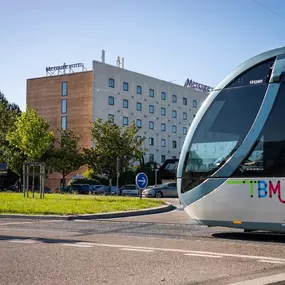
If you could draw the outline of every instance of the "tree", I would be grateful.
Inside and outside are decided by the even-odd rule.
[[[91,128],[91,134],[95,147],[91,149],[84,149],[85,156],[85,160],[89,167],[93,170],[95,174],[102,174],[107,176],[109,180],[117,176],[117,162],[119,162],[119,168],[125,171],[129,169],[130,165],[141,158],[145,150],[141,148],[145,138],[140,138],[137,134],[139,130],[135,125],[135,123],[128,127],[121,127],[108,121],[104,122],[100,119],[97,119],[93,124]]]
[[[27,110],[17,117],[15,123],[15,128],[9,131],[6,137],[10,145],[20,150],[25,155],[26,155],[29,161],[39,161],[46,152],[50,147],[53,142],[54,138],[54,133],[48,131],[49,126],[47,122],[41,117],[37,114],[35,110],[31,109],[27,105]]]
[[[7,134],[16,128],[14,124],[17,119],[21,114],[21,111],[18,105],[9,103],[5,96],[0,91],[0,162],[7,162],[8,168],[19,176],[21,176],[22,172],[22,165],[26,158],[26,157],[22,151],[16,147],[11,145],[7,139]]]
[[[48,131],[49,126],[47,122],[41,117],[35,112],[37,111],[30,109],[27,105],[27,110],[17,117],[14,124],[14,127],[9,130],[6,136],[6,138],[9,143],[9,150],[14,149],[20,150],[18,151],[25,156],[29,162],[39,162],[46,152],[50,149],[54,139],[54,134]],[[32,186],[33,198],[34,196],[35,174],[33,174],[32,179]],[[33,173],[34,173],[36,167],[33,167]]]
[[[66,184],[65,181],[66,176],[73,171],[77,170],[81,166],[83,165],[83,161],[78,144],[80,136],[75,134],[71,129],[67,130],[61,130],[59,139],[57,139],[57,143],[58,147],[53,150],[53,155],[48,159],[48,163],[51,167],[53,171],[58,172],[62,174],[63,184],[64,188]]]

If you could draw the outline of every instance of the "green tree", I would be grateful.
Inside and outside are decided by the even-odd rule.
[[[15,129],[15,125],[14,124],[17,119],[21,114],[21,111],[18,105],[9,103],[5,96],[0,91],[0,162],[2,161],[7,163],[9,169],[15,173],[20,177],[22,173],[22,165],[26,158],[24,154],[20,149],[16,147],[11,145],[7,139],[7,134]]]
[[[53,142],[54,138],[54,133],[48,131],[49,126],[47,122],[41,117],[37,114],[35,110],[31,109],[27,106],[26,112],[22,112],[21,116],[17,116],[15,123],[15,128],[12,128],[8,133],[6,137],[10,145],[18,149],[25,155],[26,155],[29,161],[39,161],[51,146]]]
[[[65,180],[67,175],[81,167],[83,164],[83,158],[80,152],[78,145],[79,139],[80,141],[80,136],[75,134],[70,128],[69,130],[61,130],[59,139],[57,139],[55,147],[53,151],[53,155],[48,159],[48,163],[53,171],[61,173],[63,181],[63,187],[66,185]]]
[[[119,169],[124,171],[128,170],[131,164],[141,158],[145,151],[146,150],[141,148],[145,138],[139,137],[137,134],[139,130],[134,123],[127,127],[121,127],[108,121],[102,122],[102,119],[97,119],[93,124],[91,128],[91,133],[94,144],[94,148],[84,150],[85,156],[85,161],[95,174],[101,174],[106,175],[110,180],[117,176],[117,161],[119,161]]]

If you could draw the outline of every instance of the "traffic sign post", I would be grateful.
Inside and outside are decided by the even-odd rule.
[[[138,173],[135,180],[136,184],[136,185],[139,189],[139,196],[141,200],[142,198],[142,190],[146,188],[148,184],[148,178],[146,174],[142,172],[140,173]]]

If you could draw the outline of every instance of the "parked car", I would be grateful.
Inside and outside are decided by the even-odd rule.
[[[169,183],[165,183],[158,186],[150,187],[152,188],[147,188],[143,190],[142,195],[144,197],[152,198],[173,197],[178,197],[177,187],[176,183],[170,182]]]
[[[91,190],[91,194],[101,194],[103,193],[103,189],[104,185],[90,185]]]
[[[89,194],[91,193],[91,189],[89,184],[74,184],[70,186],[70,191],[71,193],[82,194]]]
[[[117,193],[117,187],[115,186],[111,186],[111,188],[110,190],[110,186],[100,185],[102,186],[96,189],[96,194],[109,195],[116,195]]]
[[[134,196],[138,196],[139,194],[139,192],[136,186],[137,185],[125,185],[120,188],[120,195]]]

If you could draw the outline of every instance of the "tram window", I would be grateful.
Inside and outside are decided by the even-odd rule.
[[[229,84],[226,88],[238,87],[243,86],[253,85],[265,83],[268,83],[271,74],[273,63],[274,65],[275,58],[266,61],[248,70],[237,78],[233,79],[235,80]]]
[[[218,169],[232,154],[238,147],[248,132],[253,122],[260,107],[267,88],[267,84],[260,84],[262,85],[249,86],[242,88],[230,88],[222,90],[213,102],[200,122],[189,147],[187,157],[184,163],[184,173],[191,173],[191,180],[196,172],[199,179],[206,178]]]
[[[241,177],[252,176],[285,177],[285,111],[285,81],[280,85],[280,89],[272,110],[258,140],[254,146],[253,149],[245,159],[233,175],[233,177]]]

